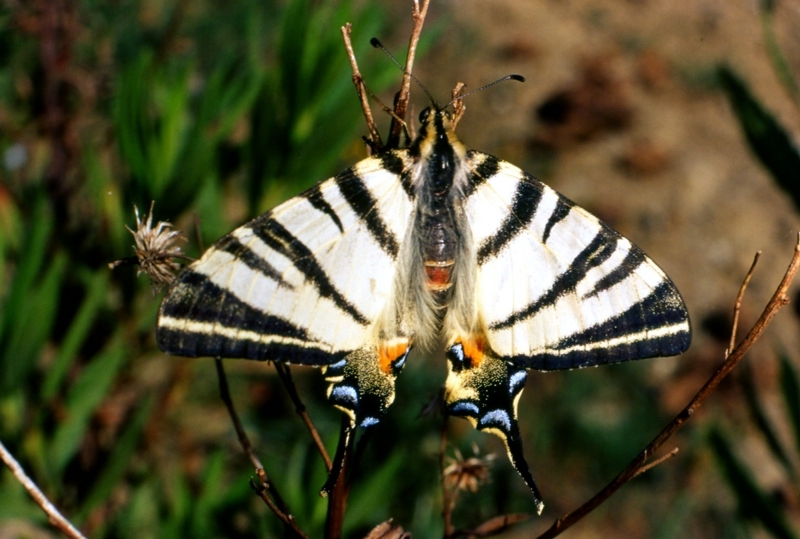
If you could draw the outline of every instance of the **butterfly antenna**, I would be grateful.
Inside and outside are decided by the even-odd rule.
[[[510,74],[491,83],[485,85],[474,90],[468,92],[455,98],[445,105],[444,109],[449,106],[455,102],[463,99],[468,96],[484,90],[496,85],[504,82],[510,80],[521,82],[525,82],[525,78],[523,76],[516,74]]]
[[[428,98],[434,108],[438,108],[431,94],[423,84],[411,73],[406,71],[403,65],[398,62],[398,61],[389,51],[377,38],[373,37],[370,42],[373,47],[381,49],[404,73],[408,74],[411,79],[419,86]]]

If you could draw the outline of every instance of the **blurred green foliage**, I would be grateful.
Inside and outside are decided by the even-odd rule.
[[[107,263],[130,254],[132,205],[145,211],[155,199],[156,219],[178,219],[196,209],[202,241],[208,244],[247,218],[342,168],[342,158],[350,147],[357,156],[362,124],[339,29],[346,22],[354,23],[353,41],[363,72],[376,92],[400,77],[395,67],[370,51],[369,38],[381,32],[386,18],[380,5],[361,10],[348,1],[334,3],[298,0],[274,3],[245,0],[236,3],[78,0],[74,1],[3,4],[0,10],[0,151],[3,157],[0,190],[0,438],[59,507],[92,537],[259,537],[281,535],[281,528],[249,490],[249,471],[237,449],[205,446],[179,426],[167,405],[196,380],[190,366],[155,354],[152,334],[158,300],[132,270],[109,271]],[[286,413],[282,451],[290,465],[278,477],[308,532],[319,534],[325,517],[324,505],[307,485],[324,482],[321,466],[308,478],[308,442]],[[21,519],[46,527],[46,518],[6,470],[0,473],[0,531]],[[353,497],[353,507],[367,507],[400,464],[396,456]],[[348,526],[363,527],[376,522],[373,510],[352,510]],[[266,429],[255,417],[254,432]]]
[[[130,268],[109,272],[107,262],[130,255],[133,204],[145,211],[155,199],[155,220],[169,219],[189,231],[198,215],[199,238],[185,247],[193,255],[246,219],[303,190],[363,156],[358,137],[364,130],[338,27],[353,22],[353,42],[367,82],[376,93],[401,78],[393,64],[369,51],[368,38],[391,31],[381,3],[240,0],[236,2],[134,0],[61,2],[15,3],[0,5],[0,271],[0,438],[63,512],[91,537],[279,537],[284,529],[248,487],[251,473],[219,399],[213,361],[169,359],[155,349],[153,331],[158,300]],[[653,404],[659,395],[645,383],[645,363],[543,377],[533,372],[519,408],[527,453],[550,510],[570,510],[584,492],[572,493],[568,481],[580,477],[599,487],[627,463],[667,420]],[[391,517],[420,536],[442,535],[438,468],[440,420],[419,413],[442,385],[445,367],[422,361],[408,367],[398,383],[397,401],[366,452],[348,506],[344,534],[354,536]],[[323,534],[327,503],[317,495],[326,471],[268,366],[230,362],[230,381],[245,424],[269,473],[303,529],[316,538]],[[499,513],[532,512],[529,493],[503,457],[492,467],[492,481],[477,494],[464,494],[454,519],[461,526],[475,525]],[[46,529],[46,517],[5,469],[0,469],[0,532],[21,521]],[[299,388],[330,452],[335,447],[340,415],[324,402],[324,384],[316,372],[296,369]],[[781,130],[730,70],[722,76],[750,140]],[[665,515],[646,515],[661,538],[678,537],[692,499],[689,493]],[[465,457],[472,443],[481,443],[485,452],[505,453],[498,441],[453,420],[450,430]],[[634,495],[663,477],[659,467],[627,487]],[[787,386],[783,393],[796,402],[798,391]],[[714,447],[727,448],[721,434]]]

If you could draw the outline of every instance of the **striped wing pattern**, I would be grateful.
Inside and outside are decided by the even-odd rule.
[[[678,291],[658,266],[638,248],[592,215],[511,164],[478,152],[470,152],[468,159],[477,173],[472,174],[472,191],[466,202],[477,250],[479,302],[490,348],[501,357],[521,367],[548,370],[582,367],[650,357],[675,355],[687,349],[690,338],[688,315]]]
[[[679,293],[670,280],[642,251],[596,218],[518,168],[489,155],[471,151],[467,155],[468,181],[465,205],[474,244],[477,270],[477,302],[484,334],[476,338],[465,337],[447,350],[449,372],[445,388],[445,400],[449,414],[466,418],[478,429],[493,433],[505,441],[509,458],[532,492],[538,513],[545,507],[525,459],[517,420],[517,404],[526,380],[525,369],[553,370],[582,367],[680,353],[688,348],[691,334],[688,315]]]
[[[376,425],[394,399],[395,383],[416,337],[419,345],[433,331],[440,331],[450,372],[444,387],[448,413],[469,419],[477,429],[493,433],[504,439],[510,459],[533,493],[538,512],[544,507],[524,457],[517,420],[517,404],[526,380],[526,369],[557,370],[678,354],[688,348],[691,333],[687,311],[675,286],[641,250],[587,212],[511,164],[466,148],[458,140],[445,110],[426,111],[419,137],[407,149],[389,151],[365,160],[248,223],[220,240],[176,278],[161,305],[157,333],[158,346],[171,354],[276,360],[324,367],[329,401],[350,416],[352,427]],[[342,455],[353,429],[341,443],[325,491],[333,487],[341,470]],[[424,323],[420,320],[439,320],[440,330]]]
[[[399,246],[404,238],[413,206],[400,181],[405,152],[397,151],[378,158],[370,158],[235,230],[212,246],[203,257],[180,273],[161,305],[157,334],[159,346],[170,353],[187,356],[210,356],[282,361],[315,365],[332,364],[368,343],[371,326],[391,294]]]

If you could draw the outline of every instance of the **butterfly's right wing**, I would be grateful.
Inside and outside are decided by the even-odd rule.
[[[599,220],[515,166],[488,155],[473,151],[468,153],[469,180],[465,207],[475,248],[476,278],[475,296],[482,326],[477,334],[457,336],[447,352],[450,370],[446,386],[446,403],[451,414],[468,418],[479,429],[497,434],[506,444],[510,458],[534,494],[539,512],[542,508],[541,498],[523,456],[517,420],[517,403],[525,382],[525,369],[552,370],[574,368],[680,353],[688,347],[691,333],[687,310],[674,284],[642,251]]]
[[[403,183],[410,160],[406,151],[394,151],[367,159],[233,231],[213,245],[200,259],[186,268],[173,282],[160,307],[157,331],[158,346],[169,354],[283,361],[303,364],[329,366],[330,399],[359,423],[368,424],[390,404],[394,393],[394,379],[404,359],[410,342],[393,342],[391,347],[376,340],[375,324],[388,302],[392,301],[399,253],[413,211],[412,200]]]

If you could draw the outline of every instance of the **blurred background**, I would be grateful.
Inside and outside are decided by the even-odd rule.
[[[58,507],[90,537],[281,537],[284,529],[248,486],[251,471],[219,396],[213,360],[166,357],[153,343],[159,296],[133,266],[109,270],[108,262],[132,255],[133,205],[184,230],[190,256],[247,220],[365,157],[363,122],[338,28],[349,20],[360,65],[369,87],[390,104],[402,73],[367,43],[375,35],[402,59],[411,27],[409,0],[380,2],[149,0],[3,0],[0,11],[0,438]],[[579,371],[531,373],[519,409],[526,455],[545,499],[545,513],[503,535],[528,538],[602,488],[678,413],[724,359],[736,293],[756,251],[764,252],[742,306],[740,338],[761,313],[791,258],[800,222],[800,159],[795,142],[800,130],[800,5],[795,1],[601,1],[438,0],[431,6],[415,73],[441,103],[458,80],[474,88],[512,72],[526,76],[525,85],[507,83],[470,97],[458,134],[468,146],[499,156],[524,168],[611,224],[650,254],[676,282],[691,311],[695,335],[691,349],[682,356]],[[680,447],[678,456],[635,479],[576,527],[568,537],[800,537],[800,369],[797,302],[781,312],[762,340],[666,449]],[[418,537],[442,536],[438,456],[441,419],[420,414],[445,381],[445,362],[416,358],[398,381],[398,397],[360,465],[346,515],[345,536],[357,537],[389,517]],[[257,452],[301,527],[312,537],[321,537],[327,505],[316,493],[326,478],[323,465],[270,364],[227,361],[232,393]],[[447,456],[497,453],[486,486],[461,496],[453,521],[466,529],[500,513],[534,512],[532,501],[497,440],[453,419]],[[45,517],[5,467],[0,470],[0,538],[57,537]],[[317,369],[292,368],[295,380],[330,453],[335,449],[340,415],[324,401],[324,385]],[[412,88],[415,111],[429,104]],[[385,134],[389,118],[375,108],[379,125]]]

